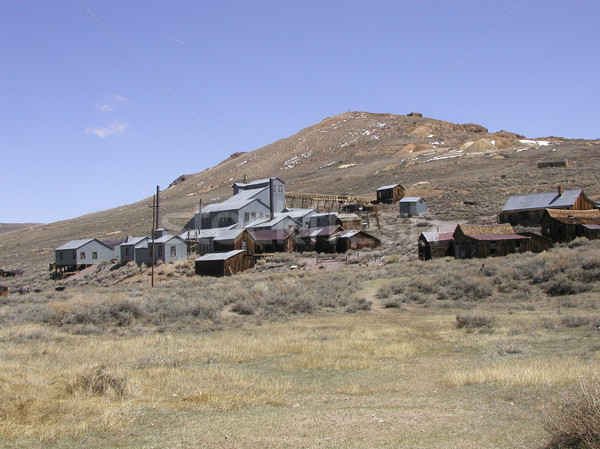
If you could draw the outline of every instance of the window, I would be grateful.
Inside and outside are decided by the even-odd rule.
[[[520,252],[521,247],[521,243],[520,241],[516,241],[515,244],[515,252]]]
[[[497,254],[497,242],[491,242],[490,245],[490,255],[492,255],[492,256]]]
[[[282,192],[283,191],[283,187],[280,185],[278,185],[278,192]]]
[[[75,261],[76,257],[76,251],[73,251],[72,256],[72,257]]]
[[[162,257],[163,250],[162,246],[158,246],[158,256],[161,257]]]
[[[251,213],[251,218],[254,220],[256,217],[256,213],[254,212]]]
[[[245,212],[244,215],[244,221],[247,222],[249,221],[249,216],[250,218],[249,212]]]
[[[86,253],[84,252],[80,252],[80,259],[85,259],[86,255]]]
[[[126,248],[125,249],[125,256],[129,256],[130,254],[130,248],[128,247]]]
[[[59,252],[59,260],[61,260],[62,262],[63,258],[63,252]]]
[[[97,260],[98,259],[98,255],[97,252],[92,252],[92,258],[93,260]]]
[[[171,257],[175,257],[176,255],[176,246],[172,245],[174,246],[170,246],[170,253]]]

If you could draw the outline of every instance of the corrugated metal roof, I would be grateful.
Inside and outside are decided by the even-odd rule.
[[[319,228],[312,228],[301,230],[298,235],[299,238],[313,237],[324,236],[329,236],[337,232],[342,229],[338,224],[334,226],[330,226]]]
[[[581,188],[576,190],[565,190],[561,196],[556,192],[551,192],[517,196],[510,197],[505,204],[502,211],[509,211],[551,208],[572,207],[582,192]]]
[[[424,237],[426,241],[432,243],[437,242],[448,241],[452,241],[453,239],[453,233],[455,232],[451,231],[453,232],[423,232],[422,235]]]
[[[245,252],[245,250],[233,250],[227,252],[219,253],[215,253],[207,254],[194,260],[197,261],[212,261],[225,260],[229,259],[234,256],[239,254]]]
[[[403,187],[399,184],[394,184],[392,185],[388,185],[379,187],[377,190],[378,191],[382,190],[386,190],[394,188],[398,186]]]
[[[285,184],[283,180],[278,177],[273,177],[275,178],[269,178],[261,179],[253,181],[246,183],[234,183],[235,186],[242,188],[249,187],[262,184],[269,184],[269,183],[271,179],[276,180],[276,179]]]
[[[420,197],[405,197],[401,199],[400,198],[399,202],[406,203],[412,203],[421,201],[423,199]]]
[[[59,247],[54,250],[75,250],[95,240],[94,238],[89,238],[87,239],[79,239],[70,241]]]
[[[154,243],[166,243],[172,240],[173,239],[184,240],[177,236],[172,235],[166,234],[168,235],[163,235],[163,236],[157,239],[154,239]]]
[[[237,210],[249,204],[254,201],[260,201],[255,197],[269,188],[265,187],[261,189],[244,190],[222,202],[208,205],[202,209],[202,213],[207,213],[219,211]],[[265,207],[269,207],[266,204]]]
[[[140,237],[129,237],[127,241],[121,244],[123,245],[120,246],[135,246],[142,242],[146,239],[148,239],[148,237],[142,236]]]
[[[487,241],[508,240],[522,240],[529,239],[532,237],[515,234],[508,234],[504,235],[498,234],[491,235],[474,235],[469,237],[479,241]]]

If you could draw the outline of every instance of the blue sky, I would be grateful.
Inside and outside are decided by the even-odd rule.
[[[402,114],[416,110],[429,117],[460,123],[476,122],[494,131],[505,129],[533,137],[554,136],[599,139],[600,1],[509,0],[499,1],[269,0],[146,1],[122,0],[1,0],[0,5],[0,54],[4,57],[0,77],[1,168],[0,222],[51,222],[131,203],[152,194],[156,184],[164,188],[180,174],[198,172],[227,158],[233,152],[250,151],[290,135],[329,116],[352,110]]]

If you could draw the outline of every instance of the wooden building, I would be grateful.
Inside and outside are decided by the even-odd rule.
[[[221,253],[215,253],[207,254],[195,260],[195,273],[199,275],[216,276],[230,276],[244,271],[254,266],[254,257],[247,254],[245,250],[240,249]]]
[[[249,231],[249,236],[255,245],[256,253],[292,252],[295,250],[297,232],[294,228],[286,230],[281,229]]]
[[[427,212],[427,205],[425,201],[420,197],[403,197],[399,202],[399,212],[402,217],[406,216],[410,217],[419,215],[423,213]]]
[[[337,213],[337,220],[335,224],[341,225],[344,230],[361,230],[363,229],[362,225],[362,221],[361,217],[356,214],[352,213]]]
[[[454,256],[457,258],[484,258],[492,256],[504,256],[513,253],[519,253],[531,250],[531,238],[523,235],[516,234],[512,226],[508,224],[479,226],[460,224],[456,228],[453,234]]]
[[[560,185],[556,192],[541,193],[529,195],[513,196],[508,199],[498,217],[499,223],[507,223],[513,225],[531,226],[535,227],[539,226],[546,209],[583,210],[590,210],[596,208],[596,203],[589,198],[581,189],[573,190],[564,190]]]
[[[328,240],[335,252],[344,253],[350,250],[372,249],[381,246],[381,241],[372,235],[364,231],[355,229],[353,230],[345,230],[332,235]]]
[[[405,193],[405,189],[399,184],[393,184],[395,185],[390,185],[379,187],[376,192],[377,196],[376,203],[382,203],[391,204],[397,202],[404,197]]]
[[[429,260],[437,258],[450,257],[454,255],[453,238],[453,232],[422,232],[418,241],[418,256],[420,260]]]
[[[313,251],[329,253],[335,252],[335,246],[328,239],[335,234],[343,231],[342,227],[338,225],[330,226],[318,228],[311,228],[300,231],[296,238],[296,249],[301,252],[306,251]]]
[[[549,238],[554,242],[567,242],[579,237],[585,237],[589,239],[596,239],[600,238],[600,210],[596,209],[592,210],[560,210],[546,209],[541,221],[542,236]]]

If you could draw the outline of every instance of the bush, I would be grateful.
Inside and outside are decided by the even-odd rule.
[[[563,398],[546,416],[546,429],[551,435],[550,440],[544,447],[548,449],[600,449],[600,379],[582,379],[576,388],[566,393]]]
[[[494,317],[486,315],[468,314],[460,314],[456,316],[456,327],[460,329],[463,328],[470,330],[477,328],[485,328],[492,329],[498,320]]]
[[[124,378],[107,373],[104,366],[93,366],[78,374],[73,381],[66,384],[66,393],[71,394],[81,393],[101,396],[110,394],[118,396],[123,396],[126,391],[126,382]]]

